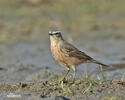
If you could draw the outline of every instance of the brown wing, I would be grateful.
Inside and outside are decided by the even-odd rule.
[[[82,60],[82,59],[85,60],[92,60],[92,58],[91,57],[87,55],[83,52],[79,50],[71,44],[66,42],[64,42],[64,44],[62,46],[62,53],[63,51],[66,56],[75,57]]]

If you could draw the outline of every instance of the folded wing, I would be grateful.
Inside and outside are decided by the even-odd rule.
[[[83,61],[92,60],[92,58],[83,52],[79,50],[71,44],[66,42],[64,43],[66,44],[62,45],[62,53],[63,51],[65,55],[66,54],[68,56],[72,57],[76,57],[78,59],[83,60],[81,59],[85,60]]]

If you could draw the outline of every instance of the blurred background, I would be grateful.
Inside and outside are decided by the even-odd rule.
[[[94,58],[107,64],[115,64],[119,66],[109,74],[108,71],[106,75],[108,79],[113,79],[116,75],[116,79],[124,79],[125,71],[123,69],[125,65],[125,5],[125,0],[65,0],[0,0],[0,69],[0,81],[19,81],[41,79],[45,79],[51,76],[52,71],[48,71],[48,68],[54,69],[54,71],[58,70],[63,72],[63,68],[58,65],[54,60],[51,55],[49,48],[49,40],[48,31],[53,30],[58,30],[62,31],[63,37],[68,41]],[[82,66],[92,67],[95,71],[97,65],[89,64],[85,65],[81,65],[79,69],[86,70]]]
[[[105,39],[113,38],[118,39],[124,39],[125,35],[124,31],[125,27],[125,5],[124,7],[125,1],[123,0],[72,0],[0,0],[0,42],[1,42],[9,40],[39,40],[45,39],[46,40],[48,36],[47,35],[49,30],[54,29],[60,30],[64,32],[66,33],[64,34],[70,34],[75,33],[71,36],[73,37],[74,34],[75,38],[80,37],[79,35],[86,36],[91,36],[91,37],[99,32],[98,36],[99,38],[103,37]]]

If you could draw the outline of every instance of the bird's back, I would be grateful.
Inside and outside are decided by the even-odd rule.
[[[65,41],[63,45],[62,46],[63,49],[62,49],[69,57],[73,57],[79,59],[79,60],[83,60],[83,62],[88,60],[92,60],[92,58],[83,52],[77,49],[76,47],[69,43]]]

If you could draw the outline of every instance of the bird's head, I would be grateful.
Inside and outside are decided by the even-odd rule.
[[[49,31],[50,39],[57,40],[63,40],[63,38],[60,31]]]

